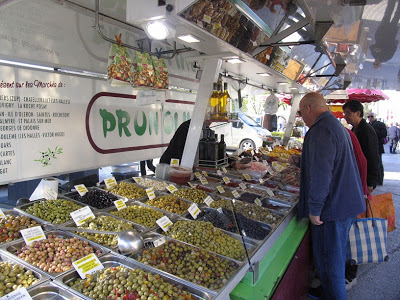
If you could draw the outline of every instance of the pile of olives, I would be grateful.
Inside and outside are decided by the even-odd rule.
[[[87,241],[82,241],[76,237],[70,238],[64,238],[53,235],[49,235],[46,239],[35,242],[30,245],[25,246],[16,252],[17,256],[20,258],[44,271],[51,273],[60,273],[68,270],[72,268],[72,262],[87,255],[95,252],[92,246],[91,247]],[[100,255],[100,252],[96,251],[96,255]]]
[[[77,199],[79,201],[94,207],[100,209],[106,208],[111,206],[114,205],[114,201],[118,200],[119,198],[111,193],[110,192],[98,189],[92,189],[87,192],[84,196],[78,196]]]
[[[130,205],[125,208],[118,211],[111,211],[110,213],[117,216],[142,225],[148,227],[153,227],[157,226],[156,220],[160,219],[164,214],[161,212],[144,206],[136,205]]]
[[[156,248],[145,249],[137,259],[139,261],[143,263],[154,267],[166,272],[170,273],[183,279],[205,287],[210,289],[217,290],[224,286],[232,274],[238,267],[235,262],[220,258],[216,255],[202,249],[192,247],[179,242],[171,240]]]
[[[0,243],[4,243],[12,241],[21,238],[20,230],[40,225],[35,220],[28,218],[30,217],[22,216],[6,215],[5,218],[0,218]]]
[[[32,285],[38,283],[39,279],[35,277],[31,270],[25,270],[23,266],[20,265],[2,261],[0,264],[0,297],[1,297],[9,293],[22,287],[26,288]]]
[[[109,191],[112,193],[125,197],[129,199],[138,199],[146,196],[146,192],[144,188],[139,187],[135,184],[122,181],[115,186],[113,186]]]
[[[151,188],[154,190],[163,191],[161,190],[166,190],[170,183],[162,181],[159,181],[147,178],[142,178],[142,182],[139,184],[147,188]]]
[[[241,194],[239,198],[236,199],[249,203],[254,203],[254,202],[257,198],[261,198],[262,197],[257,194],[256,194],[248,192],[245,192]]]
[[[83,207],[72,201],[64,199],[57,199],[55,200],[44,200],[34,203],[34,204],[23,209],[26,212],[46,221],[57,224],[61,224],[72,220],[70,213],[79,209]]]
[[[192,201],[196,203],[204,203],[204,201],[207,197],[208,195],[205,191],[197,189],[198,188],[184,188],[174,192],[174,196],[179,197]]]
[[[181,199],[178,198],[171,195],[162,195],[164,196],[159,196],[153,199],[146,202],[147,205],[153,206],[167,211],[170,212],[178,214],[182,214],[186,212],[190,205],[186,202]]]
[[[165,234],[173,238],[220,254],[226,256],[239,260],[243,260],[245,256],[244,247],[239,240],[235,239],[214,226],[210,222],[196,221],[178,221],[173,224]]]
[[[195,298],[191,294],[177,286],[167,282],[157,274],[154,274],[137,269],[130,269],[124,266],[106,268],[96,272],[84,280],[79,278],[69,284],[73,289],[93,299],[109,299],[113,300],[122,299],[159,299],[190,300]]]
[[[99,216],[94,219],[92,219],[80,226],[80,228],[85,228],[94,230],[107,231],[111,231],[118,232],[126,230],[135,230],[134,225],[130,223],[123,220],[117,219],[110,216]],[[118,235],[104,234],[91,233],[85,232],[74,232],[77,234],[101,245],[111,247],[118,245]]]

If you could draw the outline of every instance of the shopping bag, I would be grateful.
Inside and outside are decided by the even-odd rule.
[[[372,218],[356,219],[350,228],[347,249],[347,260],[351,265],[355,265],[371,263],[376,263],[386,261],[389,259],[387,252],[387,226],[388,222],[386,219],[376,218],[375,219],[372,213]],[[371,207],[369,200],[367,200],[368,207]]]
[[[392,193],[385,193],[378,195],[368,195],[372,210],[374,217],[386,219],[388,220],[387,232],[390,232],[396,229],[395,222],[395,211],[392,197]],[[360,218],[366,218],[366,211],[358,216]],[[369,207],[367,207],[368,211],[368,215],[372,215]]]
[[[131,84],[131,66],[132,64],[130,56],[126,48],[112,43],[109,55],[108,64],[108,80],[112,86],[126,86]]]
[[[168,73],[168,69],[165,62],[163,58],[157,58],[159,57],[153,55],[151,58],[152,60],[154,69],[155,77],[154,87],[158,89],[168,89],[169,84]]]

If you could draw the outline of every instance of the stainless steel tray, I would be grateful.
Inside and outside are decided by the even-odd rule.
[[[141,264],[132,259],[129,260],[122,256],[114,254],[109,254],[99,258],[105,268],[113,267],[124,266],[131,269],[139,269],[148,272],[161,274],[159,276],[168,282],[176,285],[181,286],[191,293],[197,299],[213,299],[215,296],[204,291],[197,289],[191,285],[187,285],[180,280],[178,281],[175,277],[168,274],[169,273],[154,272],[154,269],[143,264]],[[66,273],[56,278],[55,282],[71,291],[74,290],[68,284],[80,278],[78,274],[75,270],[71,270]],[[84,299],[92,299],[78,292],[78,291],[74,291]]]
[[[47,201],[47,200],[43,198],[43,199],[36,200],[26,204],[24,204],[20,206],[15,207],[15,210],[24,214],[38,221],[42,222],[42,224],[56,224],[49,221],[47,221],[31,214],[25,211],[27,208],[41,201]],[[64,195],[60,195],[56,198],[59,199],[63,199],[74,202],[82,207],[86,206],[90,206],[89,207],[93,212],[97,210],[97,209],[93,207],[83,203],[71,198],[67,197]],[[71,218],[70,220],[64,223],[57,225],[60,225],[68,223],[74,220]]]
[[[46,274],[49,278],[53,279],[64,272],[56,273],[51,273],[44,271],[20,258],[16,254],[16,252],[26,245],[24,240],[19,240],[0,247],[0,251],[6,253],[6,255],[11,256],[15,260],[29,266],[32,269],[40,273]],[[76,235],[61,231],[62,230],[52,230],[48,231],[45,231],[46,236],[52,234],[64,238],[68,238],[77,237]],[[109,250],[104,247],[100,246],[97,244],[87,240],[92,247],[95,251],[99,250],[100,252],[99,257],[109,252]],[[86,240],[86,239],[81,238],[81,240]]]
[[[39,271],[34,268],[33,268],[28,264],[26,262],[22,262],[16,259],[8,253],[0,250],[1,261],[10,262],[10,263],[23,266],[25,270],[30,270],[34,274],[37,279],[38,277],[38,282],[28,287],[27,289],[30,289],[41,284],[50,280],[49,276],[46,275],[43,271]]]
[[[63,196],[74,200],[81,204],[85,206],[89,206],[89,205],[83,202],[79,201],[79,197],[80,197],[79,193],[76,191],[72,191],[74,192],[70,192],[63,194]],[[87,188],[89,191],[94,190],[98,190],[105,191],[105,190],[99,187],[91,187]],[[125,201],[129,200],[128,199],[124,197],[111,193],[111,194],[115,196],[119,199],[121,199]],[[94,207],[93,210],[97,210],[96,211],[104,209],[103,207],[102,209]],[[106,208],[115,206],[113,204],[112,204]]]
[[[139,201],[143,203],[149,207],[157,209],[165,213],[165,214],[169,214],[175,218],[181,216],[182,216],[187,213],[185,212],[180,214],[169,212],[171,211],[164,210],[154,206],[147,204],[148,200],[148,198],[140,200]],[[180,199],[189,205],[188,206],[188,208],[191,204],[195,203],[185,199],[173,195],[175,194],[167,192],[162,192],[158,195],[160,196],[164,196],[168,195],[173,196]]]
[[[244,262],[238,261],[206,250],[178,240],[153,232],[148,232],[143,237],[145,241],[146,247],[144,248],[154,248],[154,244],[148,241],[155,241],[162,238],[165,239],[165,242],[172,241],[179,244],[185,245],[190,248],[196,249],[200,249],[203,251],[211,253],[221,259],[226,260],[232,262],[235,266],[236,270],[232,273],[227,281],[224,286],[228,284],[244,264]],[[149,265],[151,264],[146,264],[142,263],[137,260],[146,249],[142,249],[139,253],[134,254],[127,257],[127,261],[132,260],[139,264],[155,270],[153,271],[162,274],[167,274],[172,277],[179,281],[183,281],[187,285],[192,285],[199,289],[207,290],[211,294],[220,291],[223,287],[219,289],[215,290],[202,286],[187,280],[181,278],[171,273],[159,269],[155,266]]]
[[[172,182],[160,179],[153,176],[143,176],[140,178],[147,179],[159,182],[163,182],[169,185],[172,184],[176,186],[176,184]],[[134,183],[138,186],[145,189],[150,188],[135,182],[133,179],[126,179],[122,181],[125,181],[130,183]],[[159,190],[154,189],[155,192],[167,192],[167,189],[163,189]]]
[[[55,300],[76,300],[85,299],[76,294],[55,283],[53,282],[46,282],[28,289],[29,294],[33,300],[50,300],[48,299]]]

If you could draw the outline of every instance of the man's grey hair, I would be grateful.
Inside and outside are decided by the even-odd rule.
[[[368,115],[372,115],[375,119],[376,117],[376,113],[372,112],[368,113]]]

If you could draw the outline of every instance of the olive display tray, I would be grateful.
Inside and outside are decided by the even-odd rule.
[[[0,247],[0,251],[4,252],[15,260],[23,264],[28,265],[32,269],[40,273],[45,274],[50,278],[53,279],[67,271],[62,272],[58,273],[50,273],[43,270],[27,262],[21,258],[19,258],[16,252],[21,249],[26,245],[24,240],[19,240]],[[83,240],[87,240],[76,235],[72,234],[68,232],[64,232],[60,230],[50,230],[44,232],[46,236],[51,235],[49,234],[55,235],[62,238],[70,238],[77,237]],[[92,246],[95,251],[97,250],[101,251],[99,256],[103,256],[110,251],[108,249],[93,242],[88,240],[90,246]]]
[[[25,270],[30,270],[34,274],[37,279],[38,277],[38,282],[26,288],[28,290],[50,280],[50,277],[46,275],[44,271],[39,271],[34,268],[31,267],[28,263],[24,262],[22,262],[9,255],[7,252],[0,250],[1,261],[8,262],[16,265],[20,265],[24,267]]]
[[[66,290],[63,286],[58,285],[53,282],[46,282],[29,289],[28,288],[28,292],[32,299],[33,300],[50,300],[48,299],[55,300],[79,300],[84,299],[75,293]]]
[[[176,184],[172,182],[164,180],[154,177],[146,176],[141,177],[139,178],[152,180],[154,181],[167,183],[168,185],[172,185],[171,184],[176,186]],[[122,181],[124,181],[130,183],[134,183],[138,186],[142,188],[146,189],[149,188],[145,186],[140,184],[141,183],[137,183],[132,179],[126,179]],[[167,189],[163,189],[159,190],[154,189],[154,192],[168,192]]]
[[[45,224],[43,220],[38,218],[35,218],[23,211],[20,211],[15,209],[13,210],[3,210],[3,212],[7,217],[7,215],[18,216],[22,216],[29,217],[29,218],[38,222],[38,226],[44,225]],[[9,242],[0,243],[0,247],[1,246],[7,245],[16,241],[23,240],[22,237]]]
[[[256,242],[260,242],[266,239],[269,235],[272,229],[270,225],[266,223],[263,223],[259,221],[254,220],[250,219],[254,222],[258,224],[259,224],[260,227],[268,231],[268,232],[264,238],[259,240],[260,239],[255,239],[250,237],[244,236],[245,237],[252,240]],[[195,221],[198,219],[193,219],[193,218],[190,213],[188,213],[183,217],[189,220]],[[202,210],[207,211],[218,211],[218,209],[217,209],[209,207],[205,208],[200,209]],[[226,232],[232,232],[225,229],[217,227],[218,228]],[[239,235],[239,232],[233,232],[238,235]]]
[[[152,206],[146,203],[150,200],[147,198],[143,198],[143,199],[136,200],[139,201],[151,208],[154,208],[159,210],[165,213],[167,213],[174,217],[177,217],[182,216],[186,214],[186,210],[185,212],[180,214],[174,213],[171,212],[163,209],[157,208],[159,207]],[[194,203],[196,203],[191,201],[180,197],[174,196],[174,194],[172,193],[166,192],[162,192],[157,196],[166,196],[168,195],[173,196],[180,199],[189,205],[188,207]]]
[[[181,241],[170,237],[153,232],[150,232],[143,236],[147,246],[148,244],[146,241],[152,240],[150,241],[155,241],[159,240],[164,239],[164,243],[168,241],[173,241],[179,244],[187,245],[185,246],[196,249],[200,249],[207,252],[211,253],[216,256],[223,260],[227,260],[236,263],[236,269],[230,276],[228,280],[225,285],[229,284],[230,280],[235,276],[240,269],[245,263],[245,262],[235,260],[235,259],[224,256],[201,248]],[[171,273],[169,273],[151,265],[142,263],[137,260],[142,253],[146,249],[142,249],[140,252],[126,257],[127,260],[134,260],[137,264],[145,266],[147,268],[157,270],[153,272],[161,274],[167,274],[175,279],[175,280],[183,282],[188,285],[192,285],[199,289],[203,289],[210,293],[216,293],[224,288],[223,287],[217,290],[213,290],[206,287],[202,286],[181,278]],[[144,247],[146,248],[152,248],[155,246],[153,245],[149,246]],[[158,245],[161,246],[162,244]]]
[[[118,220],[123,220],[133,225],[133,226],[138,233],[141,234],[149,230],[145,227],[141,225],[135,223],[118,217],[108,213],[107,212],[97,211],[98,212],[94,212],[95,217],[104,216],[108,216]],[[81,238],[83,240],[85,240],[104,248],[114,251],[118,252],[118,247],[116,246],[108,246],[102,245],[89,239],[82,236],[75,232],[70,231],[69,233],[74,236]],[[66,224],[67,227],[77,227],[77,225],[73,222],[71,222]],[[108,229],[104,229],[110,231],[112,231]]]
[[[239,241],[244,247],[246,249],[249,256],[250,257],[258,247],[260,241],[257,241],[243,236],[243,241],[241,236],[238,234],[234,233],[215,227],[216,229],[221,231],[226,234]],[[221,257],[225,257],[231,260],[235,260],[234,258],[222,255],[216,252],[214,252],[203,248],[201,249],[220,255]],[[165,235],[163,231],[161,228],[157,228],[154,232],[164,235],[168,237],[169,237],[166,232]],[[193,221],[187,219],[183,217],[179,217],[173,221]],[[187,244],[197,247],[201,248],[202,247],[197,246],[192,244],[187,243]],[[237,260],[241,262],[246,260],[246,258],[243,258],[243,260]],[[184,243],[186,242],[176,239],[177,240]]]
[[[79,201],[79,197],[80,197],[79,193],[76,191],[72,191],[74,192],[70,192],[63,194],[64,197],[75,200],[78,203],[84,206],[86,206],[93,207],[92,211],[95,210],[101,210],[106,208],[104,208],[102,208],[102,209],[91,206],[83,202]],[[105,191],[105,190],[99,187],[91,187],[87,188],[89,191],[94,190],[98,190]],[[128,199],[119,195],[118,195],[111,193],[111,194],[115,196],[119,199],[123,199],[121,200],[127,201]],[[111,204],[111,205],[107,207],[114,207],[114,204]]]
[[[155,272],[154,269],[147,266],[139,263],[132,259],[127,259],[126,257],[116,254],[108,254],[99,258],[99,259],[105,268],[113,267],[124,266],[131,269],[139,269],[151,273],[155,274],[159,274],[161,278],[170,283],[184,288],[193,295],[197,299],[202,299],[206,300],[215,298],[214,295],[201,290],[197,289],[191,285],[187,285],[176,279],[172,276],[167,273]],[[61,285],[69,291],[76,293],[84,299],[92,299],[74,290],[69,284],[81,277],[79,275],[75,270],[71,270],[60,276],[55,279],[56,284]]]
[[[41,222],[41,223],[45,224],[64,225],[74,220],[72,219],[66,222],[58,224],[47,221],[25,211],[28,207],[32,206],[36,203],[40,202],[41,201],[47,201],[47,200],[43,198],[44,199],[39,199],[26,204],[21,205],[14,208],[16,211],[20,212],[25,215],[31,217],[31,218]],[[81,206],[81,207],[88,206],[92,211],[96,211],[97,209],[93,207],[73,199],[62,195],[58,195],[57,199],[61,199],[70,201],[75,203]]]
[[[152,209],[153,210],[158,211],[162,213],[168,217],[168,218],[173,219],[177,217],[177,215],[173,213],[154,207],[138,201],[136,200],[129,200],[125,203],[127,207],[128,206],[140,206]],[[143,227],[148,230],[151,230],[157,227],[157,225],[150,227],[131,221],[123,217],[117,216],[111,213],[112,212],[118,211],[116,207],[112,207],[104,209],[100,212],[104,212],[109,214],[116,218],[123,219]]]
[[[298,201],[299,196],[295,194],[285,191],[278,190],[274,192],[274,196],[269,196],[269,195],[265,198],[278,200],[286,203],[292,206]],[[280,195],[284,197],[284,199],[282,199],[276,196],[276,195]],[[284,200],[285,199],[287,200]]]

